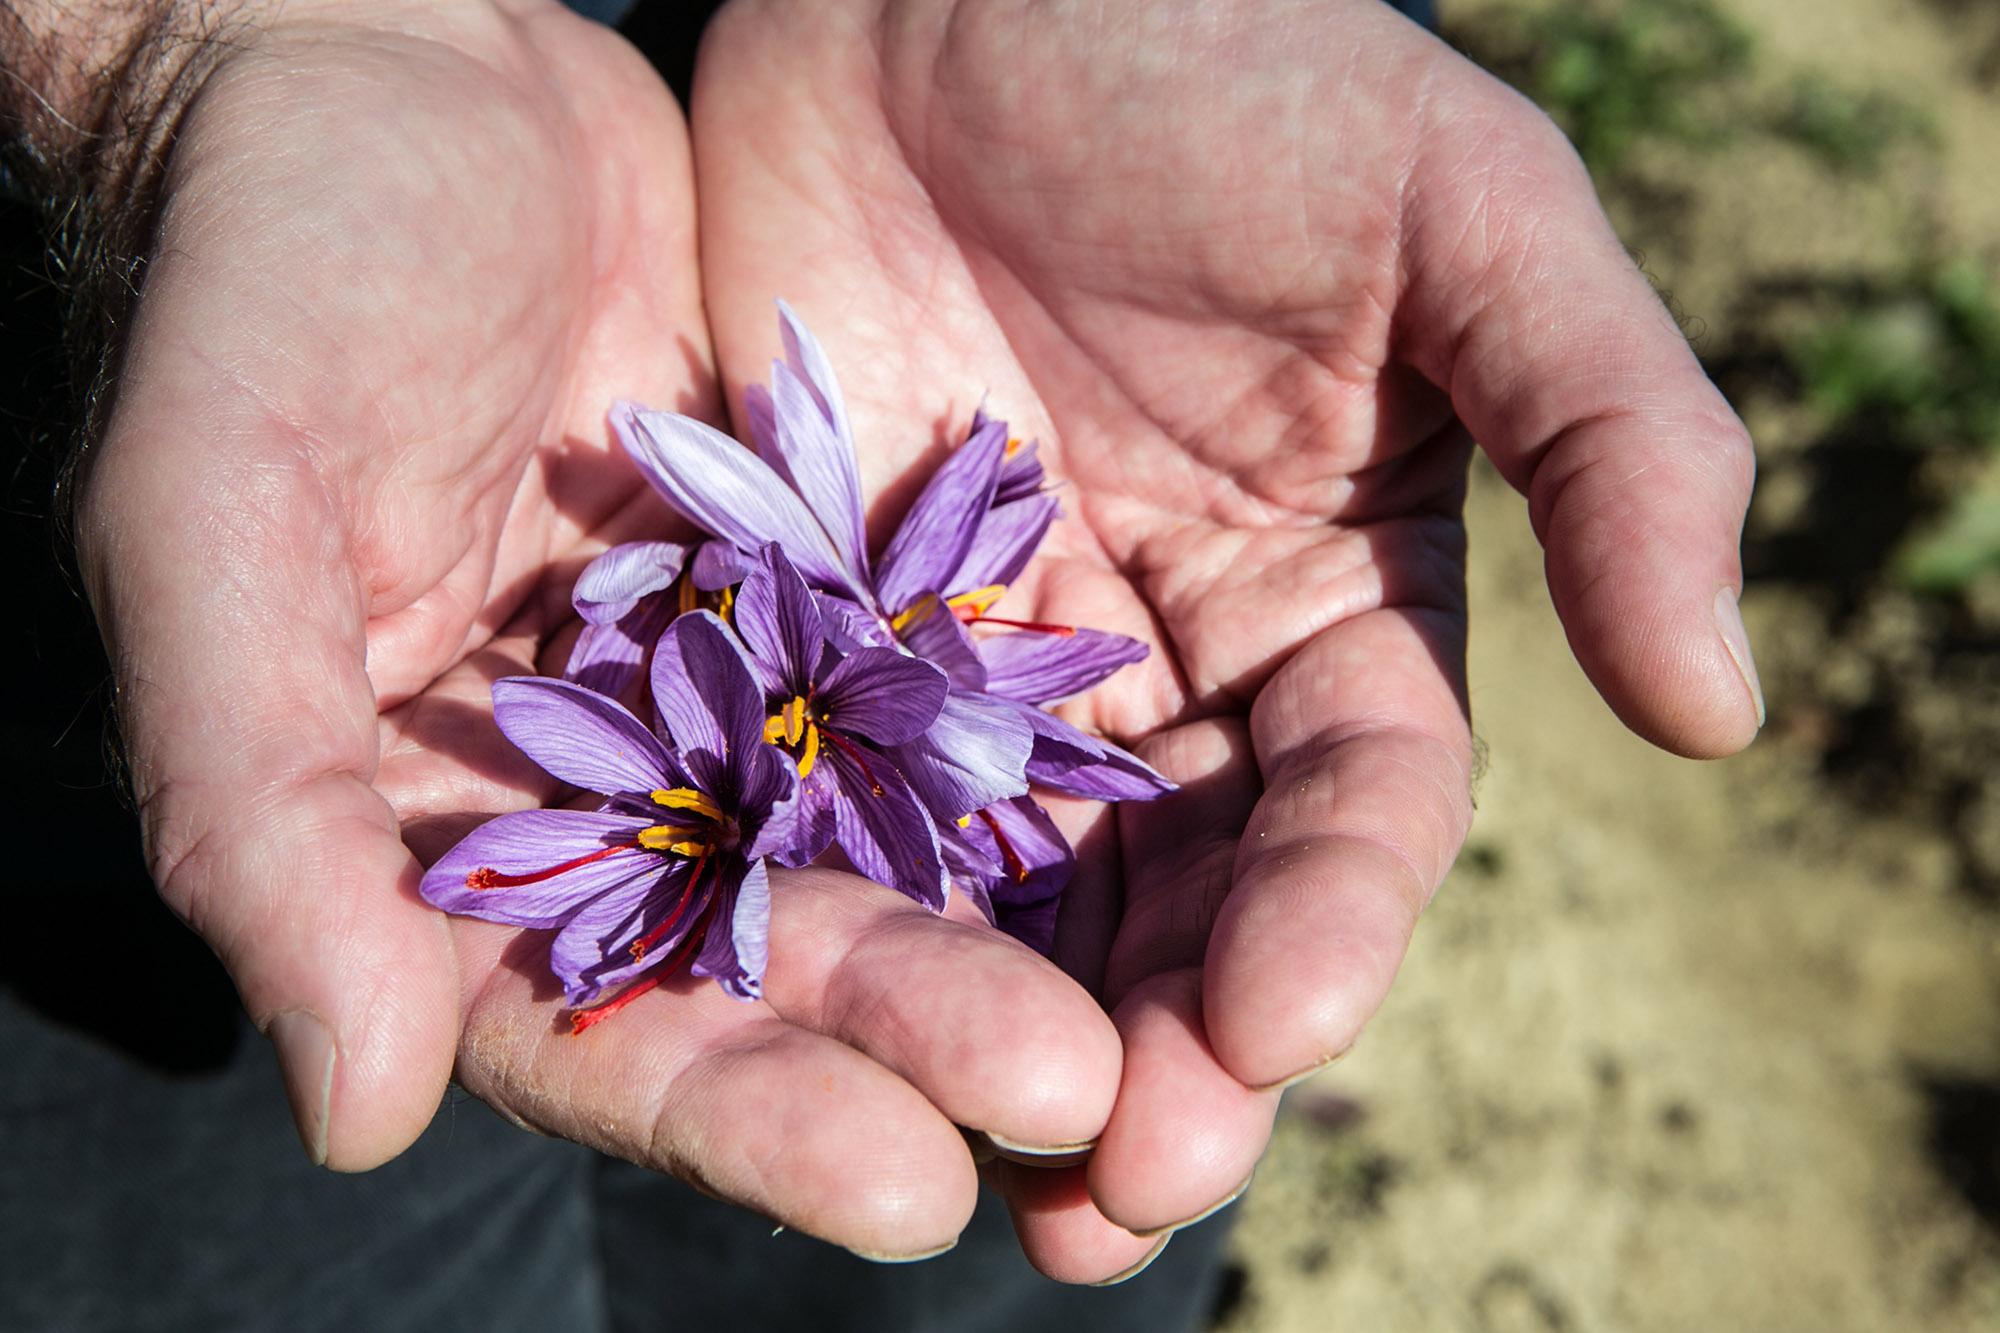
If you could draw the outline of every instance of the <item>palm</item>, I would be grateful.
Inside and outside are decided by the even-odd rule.
[[[1460,501],[1473,419],[1511,477],[1528,487],[1552,431],[1603,409],[1605,438],[1627,430],[1578,378],[1574,352],[1515,341],[1543,384],[1489,385],[1463,358],[1495,333],[1477,298],[1522,261],[1505,230],[1508,170],[1579,192],[1574,165],[1503,92],[1378,4],[1038,8],[931,0],[805,6],[738,0],[708,36],[694,106],[706,291],[720,364],[733,393],[762,373],[772,295],[784,295],[822,330],[848,395],[878,522],[893,521],[913,464],[962,426],[981,396],[1022,435],[1040,434],[1071,513],[1014,597],[1029,615],[1135,633],[1157,652],[1093,694],[1076,720],[1132,740],[1187,793],[1109,817],[1067,811],[1085,858],[1059,924],[1058,958],[1107,1002],[1126,1040],[1125,1082],[1087,1183],[1012,1185],[1039,1198],[1043,1255],[1113,1235],[1099,1212],[1135,1228],[1183,1218],[1243,1179],[1263,1146],[1277,1083],[1344,1049],[1386,991],[1417,911],[1450,863],[1469,818]],[[1579,653],[1630,722],[1679,749],[1716,746],[1661,710],[1591,621],[1633,611],[1583,587],[1565,609]],[[1625,320],[1658,316],[1584,188],[1574,257]],[[1639,351],[1666,362],[1661,377],[1730,434],[1679,341],[1647,327]],[[1665,489],[1599,505],[1675,521],[1691,498]],[[1536,296],[1518,274],[1493,303],[1518,319]],[[1517,123],[1524,142],[1493,153],[1494,125]],[[1552,569],[1559,602],[1581,581]],[[1696,564],[1733,560],[1712,541]],[[1726,500],[1706,525],[1730,527]]]

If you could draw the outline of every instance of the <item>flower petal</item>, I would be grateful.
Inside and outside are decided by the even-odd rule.
[[[819,607],[828,641],[843,654],[865,646],[896,646],[896,637],[879,617],[857,604],[836,594],[826,593],[819,597]]]
[[[932,593],[916,602],[898,634],[901,642],[910,652],[939,666],[957,689],[976,693],[984,690],[987,676],[986,668],[967,629],[938,594]]]
[[[860,483],[853,445],[827,416],[815,390],[798,373],[780,362],[773,366],[772,392],[776,416],[774,470],[785,476],[826,531],[851,570],[864,571],[867,566]]]
[[[695,585],[700,591],[715,592],[740,583],[754,566],[753,560],[728,541],[713,539],[702,544],[696,551],[691,567],[691,575]]]
[[[563,985],[566,1003],[574,1008],[592,1003],[605,993],[671,961],[674,951],[701,922],[715,892],[718,873],[712,864],[703,866],[699,881],[691,881],[695,862],[672,857],[655,883],[641,891],[604,894],[566,924],[551,945],[550,967]],[[635,958],[631,952],[633,944],[649,936],[670,918],[672,923],[658,939],[649,939],[643,956]]]
[[[718,795],[717,786],[736,787],[739,775],[729,764],[732,754],[744,755],[763,748],[764,698],[747,655],[721,620],[711,612],[699,610],[677,616],[662,636],[654,654],[651,683],[658,717],[703,787]]]
[[[574,608],[587,623],[595,625],[617,622],[632,612],[641,597],[668,589],[679,576],[688,559],[689,548],[679,543],[651,541],[619,544],[606,550],[584,568],[576,582],[572,597]]]
[[[1026,769],[1033,745],[1032,729],[1016,715],[1012,704],[986,696],[952,691],[927,734],[911,742],[887,748],[887,752],[936,819],[954,820],[963,814],[1027,792]]]
[[[944,586],[962,563],[982,518],[991,505],[1005,448],[1005,427],[993,422],[954,451],[932,477],[894,535],[881,561],[876,588],[884,610],[900,613],[927,592]]]
[[[951,689],[944,673],[932,664],[890,648],[860,648],[842,659],[820,684],[815,697],[829,725],[844,733],[857,735],[881,745],[901,744],[922,735],[936,720]]]
[[[781,825],[767,822],[744,852],[753,859],[767,855],[786,867],[795,868],[809,864],[827,850],[837,833],[834,800],[837,780],[831,764],[815,764],[811,773],[798,781],[796,805],[789,815],[789,823]]]
[[[738,999],[753,1000],[761,998],[762,981],[768,961],[770,887],[765,863],[761,859],[736,872],[734,857],[725,867],[720,899],[711,918],[707,935],[691,969],[696,976],[713,976],[725,991]]]
[[[1036,783],[1066,794],[1104,801],[1150,800],[1177,790],[1178,786],[1133,754],[1100,738],[1096,744],[1106,753],[1103,758],[1077,765],[1066,763],[1053,764],[1037,758],[1027,765],[1028,776]]]
[[[737,593],[732,614],[735,626],[759,671],[765,692],[801,696],[811,690],[826,637],[815,596],[776,544],[765,546]]]
[[[848,416],[830,360],[821,345],[792,308],[782,300],[778,300],[782,339],[788,365],[812,391],[818,406],[844,446],[850,459],[854,456],[855,448]]]
[[[637,675],[645,657],[675,613],[675,604],[664,592],[639,598],[634,610],[614,623],[586,624],[564,669],[564,678],[600,694],[614,697],[622,693]]]
[[[1054,497],[1036,495],[1007,504],[997,504],[981,518],[972,541],[954,574],[942,586],[953,595],[997,584],[1010,584],[1019,576],[1062,508]]]
[[[834,798],[837,843],[860,874],[895,889],[933,910],[943,910],[948,886],[936,828],[909,785],[884,758],[871,757],[865,768],[841,748],[822,751],[820,762],[833,766],[837,780]]]
[[[533,875],[609,848],[632,844],[649,820],[624,814],[538,809],[503,814],[479,826],[443,856],[423,875],[418,892],[425,901],[444,911],[519,926],[544,929],[561,925],[593,899],[658,877],[665,868],[660,856],[634,846],[527,884],[474,890],[467,880],[483,869],[509,876]]]
[[[799,496],[754,452],[711,427],[687,417],[646,410],[621,401],[611,409],[610,420],[616,434],[652,484],[675,509],[703,529],[751,552],[774,540],[781,543],[808,579],[851,591],[865,603],[869,594],[856,573],[845,566],[828,536]]]
[[[571,785],[601,793],[648,792],[661,786],[669,774],[667,752],[650,730],[615,700],[571,682],[539,677],[508,677],[495,682],[492,688],[495,722],[511,742],[552,775]]]
[[[1035,704],[1066,698],[1094,686],[1122,666],[1142,660],[1150,651],[1143,642],[1123,635],[1081,628],[1069,636],[1022,630],[974,640],[987,671],[986,692]]]

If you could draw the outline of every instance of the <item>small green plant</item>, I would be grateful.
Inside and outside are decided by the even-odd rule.
[[[1934,521],[1921,527],[1892,558],[1895,574],[1918,590],[1943,594],[1957,593],[1990,571],[2000,571],[2000,299],[1988,274],[1975,262],[1960,260],[1937,267],[1889,290],[1874,294],[1795,342],[1789,352],[1807,398],[1836,430],[1863,430],[1887,442],[1954,454],[1954,485]]]
[[[1619,172],[1633,146],[1650,137],[1697,144],[1717,143],[1729,136],[1731,118],[1713,96],[1748,69],[1753,48],[1748,34],[1709,0],[1596,0],[1546,9],[1520,20],[1527,38],[1522,85],[1565,129],[1590,169],[1600,177]]]
[[[1805,150],[1834,172],[1858,176],[1873,175],[1894,147],[1907,141],[1934,142],[1937,130],[1930,117],[1911,102],[1882,90],[1849,88],[1815,70],[1796,75],[1766,117],[1769,131]]]

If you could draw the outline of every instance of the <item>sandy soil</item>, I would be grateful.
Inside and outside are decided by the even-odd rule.
[[[1745,607],[1772,695],[1771,733],[1739,760],[1700,766],[1656,754],[1620,729],[1566,654],[1519,498],[1483,469],[1471,493],[1474,717],[1491,757],[1470,846],[1420,929],[1397,989],[1350,1057],[1290,1097],[1277,1141],[1237,1219],[1237,1282],[1218,1326],[1236,1333],[1339,1329],[1975,1330],[2000,1327],[2000,907],[1967,888],[1963,848],[1932,822],[1827,780],[1813,731],[1787,719],[1812,716],[1813,665],[1829,648],[1822,604],[1793,587],[1750,588]],[[1647,261],[1712,338],[1727,339],[1734,297],[1759,272],[1879,268],[1896,262],[1918,217],[1974,246],[2000,238],[2000,99],[1985,85],[2000,45],[2000,7],[1886,0],[1733,0],[1759,39],[1759,70],[1811,64],[1920,93],[1941,126],[1939,149],[1884,184],[1829,179],[1782,150],[1754,144],[1666,159],[1697,195]],[[1785,421],[1753,426],[1785,448]],[[1488,5],[1445,4],[1447,23]]]

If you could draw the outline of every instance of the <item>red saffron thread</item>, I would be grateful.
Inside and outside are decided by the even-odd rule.
[[[545,869],[521,874],[502,873],[490,867],[479,867],[466,875],[466,888],[474,890],[483,890],[523,886],[544,881],[623,851],[639,850],[641,845],[636,840],[598,850]]]
[[[634,961],[641,961],[650,948],[666,935],[678,921],[692,900],[709,855],[708,847],[704,847],[695,862],[694,867],[673,911],[651,931],[628,947]]]
[[[966,625],[985,624],[1006,627],[1026,631],[1051,634],[1061,637],[1073,637],[1077,631],[1074,626],[1041,622],[1023,621],[994,617],[975,613],[970,616],[961,614],[960,618]]]
[[[628,987],[610,1000],[590,1008],[570,1011],[571,1035],[575,1036],[602,1022],[666,980],[706,936],[704,930],[690,935],[654,972]]]
[[[871,794],[876,797],[884,796],[884,790],[857,746],[822,725],[819,732],[823,737],[831,742],[858,765],[871,787]]]
[[[1029,873],[1024,863],[1003,832],[994,816],[982,807],[977,813],[993,835],[1003,860],[1003,866],[1018,884],[1025,882]]]

